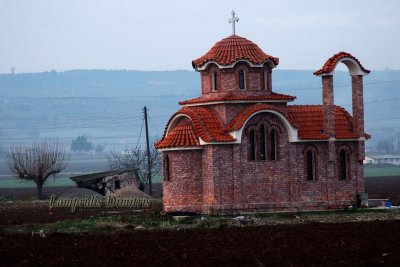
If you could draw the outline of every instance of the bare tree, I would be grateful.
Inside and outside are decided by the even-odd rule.
[[[130,149],[126,148],[123,153],[115,152],[111,152],[107,156],[108,161],[111,169],[124,169],[132,173],[139,184],[139,190],[143,191],[148,183],[148,179],[147,156],[146,150],[143,150],[139,147]],[[159,152],[153,148],[152,148],[150,152],[150,174],[152,178],[155,175],[160,172],[161,166],[161,157]]]
[[[11,146],[6,153],[6,154],[11,172],[19,179],[31,180],[36,183],[37,189],[37,195],[38,199],[43,199],[42,190],[44,183],[52,174],[55,179],[55,176],[65,169],[69,162],[69,155],[65,152],[64,148],[60,146],[58,142],[52,142],[45,141],[28,146],[16,145]]]

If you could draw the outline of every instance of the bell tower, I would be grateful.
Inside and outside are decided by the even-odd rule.
[[[322,77],[323,124],[323,132],[331,138],[336,138],[334,115],[334,100],[333,75],[337,64],[344,63],[347,67],[351,76],[352,82],[352,95],[353,131],[358,137],[363,138],[365,137],[364,128],[364,113],[363,90],[363,76],[367,75],[371,72],[364,68],[358,60],[358,59],[346,52],[341,52],[334,55],[326,61],[322,68],[314,73],[314,75]]]

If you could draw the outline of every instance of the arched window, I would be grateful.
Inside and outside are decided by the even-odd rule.
[[[218,79],[217,72],[213,72],[212,79],[212,85],[213,91],[217,91],[218,89]]]
[[[251,126],[247,131],[247,137],[248,143],[247,141],[248,147],[247,145],[248,160],[255,161],[278,160],[278,129],[274,129],[268,130],[268,125],[262,123],[257,127]]]
[[[267,158],[267,145],[266,126],[263,124],[261,124],[258,129],[259,144],[260,156],[260,160],[266,160]]]
[[[269,139],[270,148],[269,159],[272,160],[277,160],[277,140],[277,131],[274,129],[273,128],[270,132]]]
[[[249,147],[249,160],[254,161],[257,159],[257,146],[256,137],[256,133],[254,129],[250,129],[249,132],[249,136],[248,134],[249,140],[248,139]]]
[[[267,90],[268,88],[268,70],[266,67],[263,72],[263,76],[264,88],[262,89]]]
[[[305,174],[308,181],[315,181],[316,179],[316,152],[311,148],[310,148],[306,150],[305,157]]]
[[[239,70],[239,88],[243,90],[244,88],[245,90],[245,74],[243,70]]]
[[[339,180],[345,180],[349,179],[349,151],[345,148],[343,148],[339,150],[338,156],[338,160],[337,164],[338,168],[338,176]]]

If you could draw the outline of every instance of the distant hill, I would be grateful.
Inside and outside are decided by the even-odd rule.
[[[200,96],[200,82],[199,73],[192,71],[137,71],[115,70],[72,70],[74,71],[19,74],[0,74],[0,136],[1,144],[29,141],[41,137],[56,137],[68,143],[79,134],[86,134],[96,143],[105,144],[109,147],[127,145],[135,145],[140,135],[139,144],[144,143],[140,132],[142,121],[141,109],[145,104],[149,107],[151,134],[154,140],[161,136],[168,118],[179,108],[178,101]],[[364,93],[366,124],[366,130],[374,136],[368,145],[372,145],[381,139],[395,137],[400,131],[400,114],[397,110],[400,104],[400,71],[374,71],[364,79]],[[321,78],[315,77],[311,71],[295,70],[273,70],[273,91],[297,96],[295,104],[321,104]],[[336,71],[335,76],[335,103],[343,106],[351,112],[351,97],[350,78],[347,72]]]
[[[182,95],[188,90],[195,94],[195,89],[199,83],[197,73],[189,71],[136,71],[114,70],[74,70],[70,71],[60,72],[53,71],[49,72],[20,74],[11,75],[5,74],[0,74],[0,80],[1,96],[14,97],[110,97],[133,96],[151,96],[174,95]]]

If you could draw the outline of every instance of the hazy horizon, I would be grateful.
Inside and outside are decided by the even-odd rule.
[[[266,53],[280,58],[280,64],[277,69],[288,70],[318,70],[327,59],[337,52],[344,51],[352,53],[369,70],[400,70],[400,15],[400,1],[386,1],[356,0],[351,2],[343,0],[331,2],[313,0],[301,1],[267,1],[255,0],[250,2],[234,1],[216,1],[189,2],[181,0],[164,1],[94,0],[81,1],[47,0],[0,0],[0,35],[2,39],[0,46],[0,73],[36,73],[54,70],[58,72],[70,70],[128,70],[159,71],[192,70],[191,61],[201,56],[209,50],[214,43],[232,34],[228,20],[231,10],[235,10],[239,20],[236,27],[236,34],[253,41]]]
[[[27,74],[31,74],[52,73],[50,72],[61,73],[79,71],[116,71],[139,72],[177,72],[181,71],[186,72],[197,72],[196,70],[192,69],[193,70],[187,69],[176,69],[154,70],[131,69],[103,69],[97,68],[99,69],[93,68],[95,69],[74,69],[60,70],[60,71],[52,69],[53,70],[45,70],[34,72],[17,72],[13,73],[7,72],[0,72],[0,75],[14,75]],[[286,71],[308,71],[313,72],[317,70],[315,69],[282,69],[278,67],[273,70],[273,71],[277,71],[281,70]],[[400,67],[399,69],[369,69],[372,71],[384,72],[391,71],[400,71]],[[345,66],[338,65],[335,71],[342,72],[346,72],[348,71]]]

